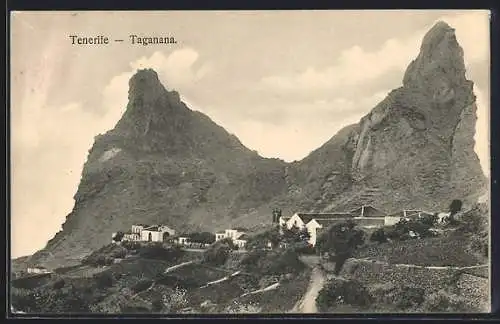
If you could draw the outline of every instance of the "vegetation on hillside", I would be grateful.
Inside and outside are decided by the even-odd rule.
[[[361,230],[355,227],[355,223],[351,221],[340,222],[330,227],[317,238],[316,248],[320,254],[328,253],[330,260],[335,262],[335,274],[339,274],[345,261],[352,256],[355,250],[360,246],[364,244],[365,237],[365,233]]]

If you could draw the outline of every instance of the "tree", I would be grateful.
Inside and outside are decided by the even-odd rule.
[[[452,221],[454,220],[454,215],[458,213],[462,208],[462,201],[457,199],[454,199],[451,203],[449,207],[450,217],[449,215],[449,220]]]
[[[280,234],[278,228],[274,227],[262,233],[260,233],[249,238],[246,245],[246,250],[254,250],[266,248],[268,247],[268,242],[270,242],[272,246],[278,245],[280,241]]]
[[[383,228],[379,228],[373,232],[370,238],[370,241],[381,243],[383,243],[387,241],[387,237],[386,236]]]
[[[214,242],[215,242],[215,234],[208,232],[195,232],[188,235],[189,239],[190,242],[197,243],[210,244]]]
[[[119,242],[123,239],[124,235],[124,233],[120,231],[118,232],[117,232],[113,238],[113,241],[118,242]]]
[[[296,226],[292,226],[289,230],[285,225],[282,229],[282,241],[289,244],[299,243],[308,241],[310,237],[310,235],[306,228],[301,229]]]
[[[355,228],[355,224],[350,221],[335,224],[329,228],[318,238],[317,245],[319,251],[333,254],[332,261],[335,261],[335,272],[338,276],[346,260],[351,257],[356,248],[364,243],[365,233],[361,230]]]

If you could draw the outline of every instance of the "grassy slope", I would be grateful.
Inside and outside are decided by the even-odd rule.
[[[484,264],[487,260],[471,252],[469,246],[470,242],[467,238],[460,236],[447,235],[441,237],[421,239],[421,240],[396,241],[391,243],[385,243],[381,244],[373,243],[367,245],[356,252],[355,258],[369,258],[395,264],[411,264],[429,266],[471,266],[480,264]]]

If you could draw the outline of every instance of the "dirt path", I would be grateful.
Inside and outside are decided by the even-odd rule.
[[[304,296],[298,302],[294,307],[291,312],[294,313],[317,313],[316,298],[326,281],[325,275],[321,269],[317,266],[312,269],[310,283],[306,292]]]

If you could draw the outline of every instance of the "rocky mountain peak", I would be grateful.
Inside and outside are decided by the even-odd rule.
[[[465,72],[464,55],[463,50],[456,39],[455,30],[443,21],[439,21],[427,32],[423,39],[418,57],[408,66],[403,79],[403,86],[411,88],[419,88],[432,91],[445,87],[453,88],[466,83]]]

